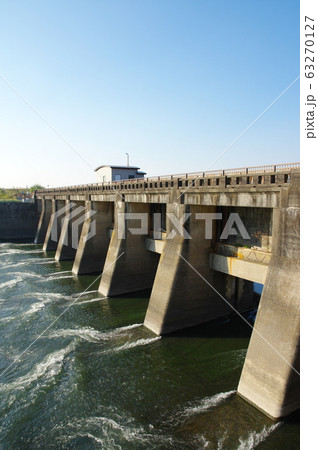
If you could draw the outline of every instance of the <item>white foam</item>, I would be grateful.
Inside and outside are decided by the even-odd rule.
[[[237,450],[251,450],[255,448],[263,441],[274,431],[281,425],[281,421],[269,427],[264,426],[262,430],[259,432],[254,431],[250,433],[246,439],[241,438],[239,439],[240,445]]]
[[[70,270],[66,271],[63,271],[57,272],[47,275],[49,278],[61,275],[62,274],[70,274],[73,272]]]
[[[45,264],[49,264],[58,263],[55,259],[51,258],[47,258],[47,259],[35,262],[35,265]]]
[[[42,275],[36,274],[38,273],[30,272],[9,272],[5,275],[11,275],[19,277],[23,279],[24,278],[42,278]]]
[[[71,329],[60,329],[53,332],[48,335],[49,338],[66,337],[75,336],[87,341],[96,343],[102,341],[110,340],[117,335],[141,326],[143,324],[134,324],[129,326],[116,328],[107,332],[102,332],[90,327],[86,327]]]
[[[10,268],[14,268],[26,265],[27,264],[29,264],[29,261],[26,261],[22,262],[10,264],[6,264],[5,262],[2,263],[1,261],[1,267],[4,267],[5,269]]]
[[[224,392],[219,393],[211,397],[207,397],[203,399],[198,402],[193,406],[187,408],[183,411],[182,415],[190,416],[196,414],[206,411],[217,406],[234,394],[237,391],[233,390],[232,391]]]
[[[35,254],[42,253],[45,251],[42,249],[37,249],[33,250],[25,250],[27,251],[22,250],[19,252],[26,254]]]
[[[0,322],[7,323],[5,322],[10,322],[15,319],[15,316],[8,316],[10,317],[5,317],[0,319]]]
[[[68,354],[74,350],[75,346],[75,342],[73,341],[66,347],[60,350],[54,352],[48,355],[42,362],[37,364],[29,373],[21,377],[10,383],[0,383],[0,391],[6,391],[16,389],[23,389],[39,379],[44,378],[46,382],[51,380],[62,370],[63,361]]]
[[[50,277],[48,277],[44,279],[38,280],[41,282],[55,281],[56,280],[67,279],[74,278],[74,276],[73,275],[70,275],[66,276]]]
[[[54,332],[50,333],[48,337],[50,338],[75,336],[87,341],[92,342],[98,342],[102,340],[106,340],[110,337],[107,333],[103,333],[89,327],[82,327],[84,328],[74,329],[61,329]]]
[[[81,302],[77,302],[73,304],[80,305],[88,303],[92,303],[104,300],[106,300],[106,297],[97,297],[99,298],[94,298],[90,300],[86,300]],[[81,298],[80,296],[79,299]]]
[[[34,313],[45,307],[45,305],[50,301],[49,299],[45,301],[36,302],[38,303],[33,303],[28,310],[23,314],[28,315],[29,315]]]
[[[169,445],[169,448],[174,448],[173,446],[174,442],[172,437],[161,435],[163,434],[158,435],[152,432],[150,433],[145,430],[142,426],[138,426],[140,427],[130,425],[126,422],[124,426],[113,419],[105,417],[91,417],[86,420],[86,425],[95,426],[101,429],[102,432],[108,442],[111,438],[111,431],[115,430],[117,435],[119,431],[127,442],[139,442],[144,444],[148,444],[148,448],[157,448],[159,443],[162,445],[164,443]],[[149,425],[149,429],[153,429],[153,427]],[[109,448],[107,446],[104,448]],[[117,447],[110,447],[115,448]]]
[[[43,293],[39,292],[35,292],[31,295],[37,298],[41,298],[58,299],[63,299],[71,297],[69,296],[58,293],[47,292]]]
[[[161,335],[157,337],[144,339],[144,338],[138,340],[133,342],[129,342],[115,348],[106,351],[105,353],[115,353],[126,350],[141,346],[143,346],[151,344],[161,339]]]
[[[227,430],[223,435],[218,441],[218,443],[217,450],[221,450],[223,449],[223,445],[228,435]]]
[[[71,296],[74,297],[81,297],[81,298],[85,297],[85,296],[93,293],[97,293],[99,291],[97,290],[94,290],[90,291],[85,291],[82,293],[76,293]]]
[[[4,252],[0,252],[1,256],[5,256],[9,255],[18,254],[24,253],[24,251],[23,250],[13,249],[8,249],[8,250]]]
[[[141,427],[133,427],[125,425],[125,426],[120,424],[114,420],[106,417],[93,417],[86,420],[90,424],[100,427],[102,431],[104,436],[108,438],[109,436],[109,429],[113,429],[117,431],[120,431],[124,438],[128,441],[140,441],[144,442],[149,440],[148,439],[152,437],[151,435],[146,433],[144,429],[140,426]]]
[[[67,442],[71,439],[78,437],[89,437],[95,440],[102,445],[102,448],[109,449],[122,449],[122,437],[128,442],[133,443],[133,448],[140,448],[135,446],[140,443],[143,444],[142,448],[157,448],[164,443],[173,449],[175,441],[171,436],[163,435],[162,433],[158,434],[153,431],[155,429],[150,423],[147,431],[142,425],[134,425],[132,418],[125,418],[124,424],[120,423],[119,419],[122,415],[116,414],[116,419],[107,417],[95,416],[77,420],[73,420],[66,425],[72,430],[67,436]],[[65,426],[63,426],[63,431],[65,435]]]
[[[32,264],[35,265],[43,264],[47,264],[56,263],[56,261],[52,258],[47,258],[39,261],[39,258],[28,258],[27,260],[13,263],[8,264],[6,261],[0,261],[0,263],[1,267],[8,268],[14,268]],[[0,256],[4,255],[2,254],[4,253],[0,253]]]
[[[201,439],[203,447],[202,447],[203,449],[208,447],[210,443],[208,440],[206,440],[204,436],[201,436]]]
[[[4,252],[0,252],[0,253],[2,256],[18,254],[36,254],[43,253],[43,250],[41,249],[28,250],[14,249],[10,248],[12,249],[8,249]]]
[[[22,281],[22,278],[20,277],[16,277],[18,278],[1,283],[0,284],[0,289],[4,289],[10,288],[14,286],[18,283]]]
[[[138,323],[140,324],[134,324],[122,327],[117,328],[115,331],[117,330],[120,331],[124,331],[140,327],[144,324],[142,323]]]

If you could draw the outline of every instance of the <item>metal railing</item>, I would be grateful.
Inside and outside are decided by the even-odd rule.
[[[177,174],[157,176],[143,178],[125,179],[108,182],[101,182],[82,185],[76,185],[38,190],[36,194],[42,194],[49,193],[53,191],[58,192],[73,191],[94,190],[95,186],[97,188],[107,186],[113,186],[116,190],[121,184],[126,185],[128,184],[135,185],[140,183],[145,184],[172,181],[182,179],[190,179],[188,180],[198,179],[224,177],[243,175],[253,175],[257,174],[261,175],[268,174],[274,174],[282,172],[289,173],[292,171],[300,171],[300,162],[292,163],[259,166],[238,168],[219,170],[200,172],[183,173]]]

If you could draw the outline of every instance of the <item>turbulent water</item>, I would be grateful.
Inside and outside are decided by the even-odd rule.
[[[1,334],[0,387],[1,418],[0,425],[0,449],[41,449],[45,448],[86,449],[249,449],[299,449],[299,419],[297,415],[284,421],[274,423],[237,396],[235,391],[243,364],[251,330],[238,318],[214,322],[161,338],[154,335],[142,325],[148,301],[147,295],[142,296],[108,299],[102,297],[97,293],[98,284],[92,276],[72,277],[70,262],[56,263],[50,254],[44,255],[38,245],[0,243],[0,320]]]

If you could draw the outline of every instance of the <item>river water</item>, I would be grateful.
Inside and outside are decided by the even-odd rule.
[[[72,262],[55,263],[52,252],[44,255],[40,246],[2,243],[0,247],[0,325],[1,329],[0,390],[1,417],[0,426],[0,449],[7,449],[183,449],[299,449],[299,415],[274,423],[235,394],[244,360],[251,330],[241,319],[235,317],[216,321],[162,338],[156,336],[142,326],[149,298],[149,293],[132,297],[106,299],[97,294],[98,284],[94,276],[73,277],[71,273]]]

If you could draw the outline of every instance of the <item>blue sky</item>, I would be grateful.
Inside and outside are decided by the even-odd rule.
[[[95,182],[96,176],[92,169],[102,164],[126,164],[125,152],[129,152],[131,164],[139,166],[150,175],[197,171],[205,170],[259,114],[299,76],[299,1],[274,1],[155,0],[27,1],[1,2],[0,11],[0,34],[1,62],[0,73],[85,160],[87,164],[31,110],[29,106],[0,77],[0,111],[1,149],[0,186],[24,186],[36,183],[53,186]],[[291,162],[299,161],[299,84],[298,80],[211,169]]]

